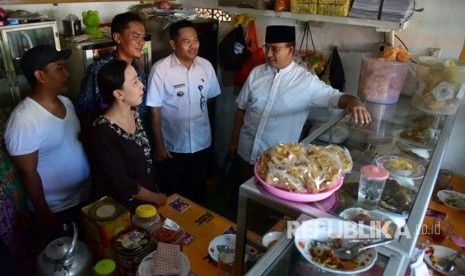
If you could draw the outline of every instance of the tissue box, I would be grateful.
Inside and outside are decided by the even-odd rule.
[[[81,209],[81,215],[83,219],[84,230],[88,245],[93,254],[94,260],[109,258],[115,259],[116,255],[115,247],[113,247],[114,241],[118,234],[131,226],[131,222],[130,211],[110,197],[106,196],[93,203],[86,206]]]

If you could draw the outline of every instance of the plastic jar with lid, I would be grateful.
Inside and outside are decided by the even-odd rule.
[[[136,208],[135,213],[132,219],[132,224],[136,227],[142,228],[146,230],[150,233],[152,233],[152,231],[157,230],[162,224],[162,220],[155,207],[155,206],[148,204],[142,204],[144,205],[140,205]]]
[[[95,265],[94,270],[96,276],[110,276],[115,275],[116,267],[116,262],[111,259],[102,259]]]
[[[123,232],[118,235],[115,241],[115,247],[118,254],[117,264],[120,275],[129,276],[135,276],[137,272],[138,267],[143,259],[152,251],[153,247],[153,241],[150,234],[145,229],[139,228],[134,228]]]

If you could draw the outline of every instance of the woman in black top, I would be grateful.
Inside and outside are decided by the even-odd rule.
[[[158,192],[158,185],[153,181],[152,169],[151,148],[147,136],[136,108],[143,100],[143,85],[138,78],[137,73],[133,66],[121,60],[113,60],[102,67],[97,78],[102,100],[109,105],[108,109],[94,121],[94,145],[99,170],[98,175],[97,191],[101,195],[108,195],[132,210],[140,203],[149,203],[158,206],[166,204],[166,195]]]

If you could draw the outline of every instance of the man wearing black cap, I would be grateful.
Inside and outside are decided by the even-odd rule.
[[[253,165],[260,154],[268,148],[280,143],[297,142],[303,125],[311,107],[337,107],[343,109],[352,114],[355,122],[368,123],[372,120],[366,108],[357,97],[342,93],[321,81],[316,76],[294,62],[293,58],[295,47],[295,27],[289,26],[276,25],[267,27],[264,48],[267,63],[256,67],[252,70],[237,99],[238,106],[229,151],[233,156],[237,153],[240,157],[241,168],[243,181],[253,176]]]
[[[21,59],[20,66],[32,89],[30,95],[21,101],[14,109],[7,122],[5,132],[5,141],[7,149],[19,173],[25,188],[29,201],[29,207],[39,227],[37,232],[45,241],[53,237],[62,222],[75,221],[79,219],[79,205],[87,199],[90,191],[89,168],[82,146],[78,139],[80,129],[79,124],[72,102],[61,94],[67,90],[69,74],[65,67],[65,60],[71,56],[71,50],[58,51],[50,45],[41,45],[28,50]]]

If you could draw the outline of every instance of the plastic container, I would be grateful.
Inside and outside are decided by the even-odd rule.
[[[155,241],[155,243],[161,242],[171,244],[177,244],[181,247],[180,248],[182,252],[183,244],[183,240],[185,235],[185,231],[175,222],[168,218],[164,221],[163,225],[156,230],[152,232],[152,236]]]
[[[362,166],[361,171],[358,194],[358,203],[365,209],[370,210],[375,209],[379,202],[385,186],[386,180],[389,176],[389,172],[384,168],[373,165]]]
[[[111,276],[115,275],[116,267],[116,262],[111,259],[103,259],[98,262],[97,263],[94,268],[94,274],[97,276]]]
[[[392,104],[397,102],[405,81],[409,66],[409,62],[397,62],[385,61],[381,59],[375,58],[373,54],[362,54],[362,63],[360,75],[358,93],[361,98],[371,102],[385,104]]]
[[[145,229],[139,228],[135,228],[128,231],[126,231],[117,236],[117,238],[115,241],[115,247],[118,253],[118,270],[121,275],[130,276],[135,276],[139,265],[143,258],[151,252],[153,248],[153,241],[149,233]]]
[[[445,115],[455,114],[460,104],[465,92],[465,61],[446,59],[435,57],[424,56],[418,58],[418,63],[416,75],[416,82],[411,101],[411,104],[418,109],[432,114]]]
[[[162,223],[162,220],[155,207],[155,206],[148,204],[144,204],[137,207],[133,216],[132,221],[133,226],[145,229],[150,233],[151,233],[161,227]]]

